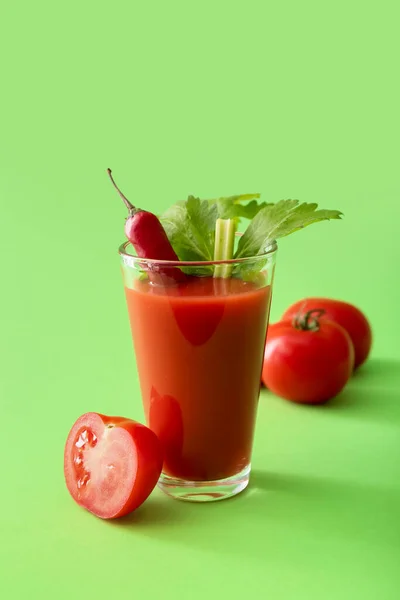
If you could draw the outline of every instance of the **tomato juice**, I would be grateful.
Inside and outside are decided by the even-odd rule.
[[[148,425],[159,436],[164,452],[163,473],[170,477],[194,481],[211,481],[234,476],[250,464],[270,302],[271,286],[259,281],[255,283],[234,278],[190,277],[185,282],[169,286],[154,285],[148,280],[135,280],[131,287],[125,289],[146,420]]]

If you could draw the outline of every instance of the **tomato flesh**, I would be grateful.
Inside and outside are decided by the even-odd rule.
[[[115,518],[127,514],[136,508],[148,497],[158,480],[162,466],[162,453],[160,444],[155,434],[148,428],[134,421],[118,417],[109,417],[95,413],[86,413],[75,422],[67,438],[64,455],[64,471],[67,488],[75,501],[80,505],[101,518]]]

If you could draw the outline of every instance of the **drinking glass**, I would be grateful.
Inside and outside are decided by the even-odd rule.
[[[249,484],[253,439],[260,388],[261,375],[272,289],[277,246],[273,242],[262,255],[237,260],[201,262],[169,262],[145,259],[135,256],[131,244],[125,243],[119,249],[128,310],[146,422],[160,439],[164,453],[164,465],[158,485],[165,493],[178,499],[196,501],[220,500],[239,493]]]

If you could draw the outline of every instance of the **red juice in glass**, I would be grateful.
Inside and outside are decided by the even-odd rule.
[[[155,284],[146,277],[146,271],[153,269],[155,261],[143,261],[127,254],[125,245],[121,253],[127,302],[143,402],[147,424],[158,436],[164,448],[164,466],[159,485],[165,492],[180,499],[199,500],[221,499],[236,494],[246,487],[249,479],[251,458],[266,332],[269,313],[275,255],[275,248],[264,255],[242,261],[249,261],[248,280],[237,277],[221,278],[194,275],[199,271],[199,264],[186,263],[187,281],[177,284]]]

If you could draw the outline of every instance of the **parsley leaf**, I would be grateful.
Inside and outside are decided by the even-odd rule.
[[[316,210],[319,206],[315,203],[301,203],[297,200],[282,200],[274,204],[269,204],[257,213],[250,223],[240,240],[234,258],[240,258],[254,256],[263,253],[265,249],[272,241],[290,234],[315,222],[332,219],[340,219],[342,213],[336,210]]]

